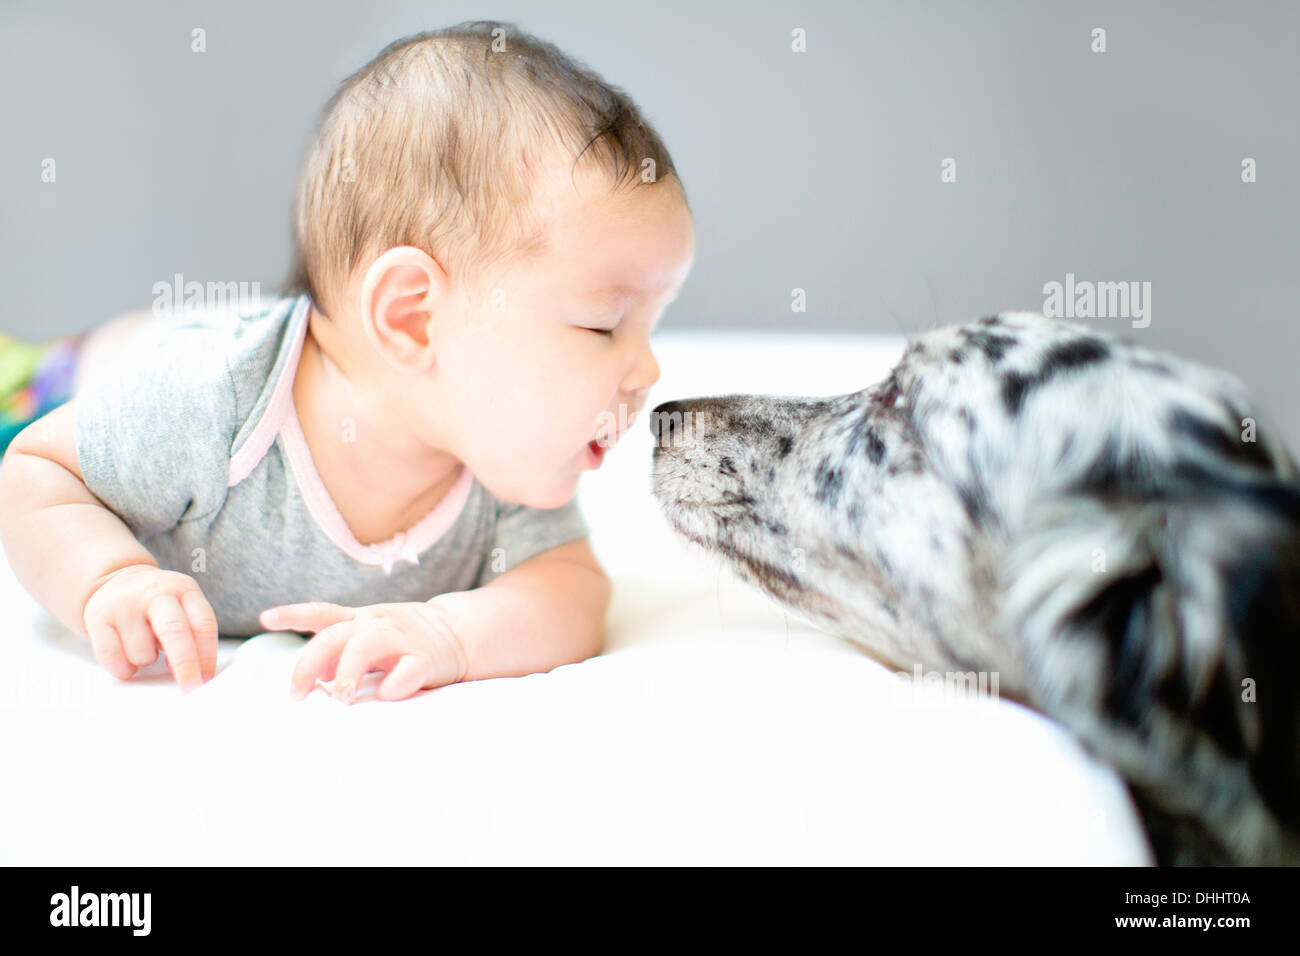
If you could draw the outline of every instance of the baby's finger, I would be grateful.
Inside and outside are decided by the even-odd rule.
[[[431,676],[432,667],[428,659],[412,654],[407,654],[400,658],[397,663],[380,684],[377,690],[377,696],[384,700],[400,700],[409,697],[421,689]]]
[[[121,680],[128,680],[137,672],[137,667],[128,660],[122,646],[121,638],[111,624],[105,622],[95,624],[88,628],[88,634],[96,660],[115,677]]]
[[[371,629],[354,637],[343,650],[337,665],[332,692],[335,698],[347,704],[354,702],[362,678],[373,669],[388,670],[409,650],[403,643],[401,633],[390,627],[376,627],[372,625]]]
[[[188,620],[176,595],[165,593],[156,595],[150,602],[146,612],[151,626],[166,655],[169,668],[185,693],[202,686],[197,645]]]
[[[218,647],[218,627],[214,612],[205,597],[198,589],[185,591],[181,597],[181,602],[196,640],[202,679],[207,681],[215,675]]]
[[[127,660],[136,667],[148,666],[156,661],[159,651],[159,644],[147,620],[133,609],[118,615],[115,622],[117,632],[120,636],[122,649]]]
[[[326,628],[310,639],[300,653],[291,678],[291,696],[297,700],[303,699],[313,688],[317,679],[328,680],[334,675],[339,658],[348,642],[357,632],[359,626],[355,621],[347,620]]]
[[[355,608],[324,602],[307,602],[303,603],[282,605],[266,609],[258,616],[262,626],[278,630],[309,631],[320,631],[334,624],[351,619],[355,613]]]

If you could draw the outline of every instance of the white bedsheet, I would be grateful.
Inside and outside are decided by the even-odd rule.
[[[1122,782],[1049,721],[1006,701],[959,698],[900,679],[852,646],[807,627],[667,531],[649,494],[650,437],[643,417],[598,471],[584,476],[580,492],[597,553],[616,583],[607,650],[597,658],[540,675],[452,685],[398,703],[374,700],[374,675],[350,709],[317,692],[299,704],[288,701],[288,681],[302,637],[281,633],[221,645],[218,677],[184,698],[160,660],[126,684],[96,665],[85,640],[68,632],[29,598],[4,564],[0,568],[0,680],[0,863],[92,865],[218,864],[1146,864],[1151,860]],[[656,351],[664,373],[651,401],[737,391],[815,395],[857,390],[884,375],[903,348],[903,339],[662,333]]]

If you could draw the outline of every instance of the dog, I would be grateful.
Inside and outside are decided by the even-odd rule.
[[[669,402],[653,409],[653,491],[670,525],[686,539],[726,558],[738,574],[821,628],[851,640],[891,667],[997,674],[1002,695],[1055,719],[1125,779],[1159,865],[1271,865],[1300,863],[1300,471],[1236,377],[1080,324],[1027,312],[1006,312],[917,335],[886,378],[858,392],[824,399],[737,395]]]

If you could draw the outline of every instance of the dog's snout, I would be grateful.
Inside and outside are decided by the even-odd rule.
[[[678,401],[671,401],[658,405],[649,416],[649,427],[658,444],[670,443],[680,436],[683,430],[684,416],[689,414],[687,403]]]

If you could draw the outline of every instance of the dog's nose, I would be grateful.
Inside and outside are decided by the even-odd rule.
[[[661,444],[673,441],[676,435],[680,433],[683,423],[683,413],[686,408],[686,403],[673,401],[658,405],[649,416],[649,425],[656,442]]]

